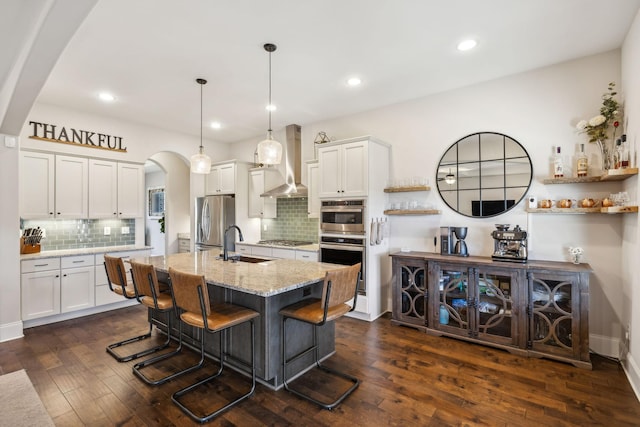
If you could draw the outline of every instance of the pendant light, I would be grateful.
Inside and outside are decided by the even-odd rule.
[[[268,43],[264,45],[264,49],[269,53],[269,103],[267,108],[269,112],[269,125],[267,133],[267,138],[259,143],[257,147],[258,162],[265,165],[275,165],[281,163],[282,153],[282,145],[277,141],[272,138],[271,119],[272,104],[271,95],[271,53],[275,51],[277,47],[274,44]]]
[[[207,80],[199,78],[195,80],[200,86],[200,128],[200,140],[199,153],[193,155],[190,160],[191,166],[191,172],[198,174],[206,174],[210,173],[211,165],[211,158],[204,153],[202,142],[202,128],[203,114],[202,99],[203,85],[207,83]]]
[[[456,182],[456,178],[454,174],[452,174],[451,169],[449,169],[449,173],[445,176],[445,182],[450,185],[454,184]]]

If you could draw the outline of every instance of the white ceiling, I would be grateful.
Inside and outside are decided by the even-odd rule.
[[[363,111],[621,47],[625,35],[640,6],[640,0],[393,0],[184,0],[100,0],[63,53],[40,94],[38,102],[61,105],[199,136],[200,88],[195,79],[201,76],[210,82],[204,86],[204,124],[217,119],[223,124],[222,130],[205,129],[205,138],[225,143],[263,136],[267,129],[268,55],[261,46],[268,41],[279,47],[272,55],[273,101],[279,108],[272,116],[274,131],[292,123],[305,124]],[[477,49],[464,53],[456,50],[457,42],[474,36],[479,42]],[[118,100],[108,105],[97,101],[96,94],[103,89],[114,93]],[[355,89],[345,86],[347,77],[359,75],[364,83]]]

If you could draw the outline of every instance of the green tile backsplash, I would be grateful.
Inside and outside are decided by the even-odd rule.
[[[127,245],[135,245],[135,219],[84,219],[80,220],[22,220],[21,229],[40,227],[45,230],[46,237],[41,240],[42,251],[54,250]],[[129,227],[129,234],[122,234],[122,227]],[[104,227],[110,227],[110,235],[104,235]]]
[[[265,240],[272,239],[281,239],[318,242],[319,219],[315,218],[308,218],[308,211],[307,198],[282,198],[277,200],[277,218],[273,219],[265,219],[261,220],[261,238]],[[266,224],[267,230],[263,230]]]

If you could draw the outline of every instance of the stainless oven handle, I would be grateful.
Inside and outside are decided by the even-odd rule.
[[[320,249],[329,249],[344,250],[349,251],[364,252],[365,248],[363,246],[357,245],[345,245],[325,244],[321,244],[319,245]],[[363,245],[364,245],[364,241],[363,240]]]
[[[321,212],[334,213],[358,213],[363,212],[363,209],[355,208],[339,209],[341,208],[321,208]]]

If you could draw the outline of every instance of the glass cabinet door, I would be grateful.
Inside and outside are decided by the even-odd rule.
[[[394,304],[396,308],[394,311],[394,316],[397,320],[423,326],[427,326],[427,288],[426,265],[425,261],[413,260],[399,260],[394,267],[397,282],[394,294]]]
[[[478,274],[475,303],[477,310],[476,326],[477,334],[484,339],[507,344],[514,344],[516,323],[513,316],[513,311],[514,292],[517,293],[517,277],[512,273],[504,272],[500,273],[480,270]]]
[[[469,278],[467,269],[463,269],[449,268],[443,265],[440,270],[438,278],[439,300],[439,305],[436,309],[439,320],[440,329],[462,334],[467,335],[471,334],[470,316],[468,304],[470,299]]]
[[[575,347],[573,340],[574,327],[577,332],[574,302],[577,284],[574,276],[563,277],[562,275],[537,274],[530,276],[529,282],[530,302],[530,314],[529,347],[535,350],[541,350],[560,355],[573,355]]]

